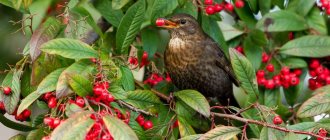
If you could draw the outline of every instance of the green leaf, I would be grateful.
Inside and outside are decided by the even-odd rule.
[[[105,125],[109,131],[112,135],[115,140],[138,140],[138,138],[132,129],[128,126],[122,121],[115,117],[108,115],[107,115],[103,117],[103,122],[104,120]]]
[[[313,94],[314,94],[314,96],[310,98],[302,104],[298,111],[297,112],[297,116],[301,118],[311,117],[314,116],[330,111],[330,86],[326,86],[316,90]]]
[[[5,126],[12,129],[20,131],[26,132],[36,129],[36,128],[25,125],[18,123],[15,122],[11,120],[6,118],[4,115],[5,114],[0,113],[0,122]]]
[[[56,84],[60,74],[64,71],[64,68],[61,68],[54,71],[44,78],[42,82],[39,85],[36,91],[33,92],[26,97],[21,101],[21,103],[18,108],[17,113],[19,114],[27,108],[36,100],[42,95],[46,93],[47,92],[54,91],[56,87]]]
[[[45,114],[40,114],[38,115],[32,119],[31,124],[32,127],[35,127],[41,124],[43,124],[43,121]]]
[[[280,53],[294,56],[309,57],[325,57],[330,55],[330,37],[326,36],[306,35],[308,36],[301,37],[288,42],[281,48],[280,49]]]
[[[112,0],[112,8],[116,10],[119,9],[120,9],[125,6],[125,5],[131,1],[132,0]]]
[[[143,109],[147,109],[151,107],[153,107],[157,104],[161,104],[162,103],[156,95],[152,92],[148,90],[137,90],[133,91],[129,91],[127,94],[127,99],[122,100],[138,108]]]
[[[221,127],[217,127],[205,133],[205,134],[201,136],[199,140],[209,140],[213,139],[224,140],[228,140],[235,137],[237,134],[241,133],[241,130],[238,128],[230,126],[219,126]]]
[[[236,8],[234,9],[236,14],[238,15],[239,19],[243,21],[249,28],[255,28],[255,25],[257,21],[254,16],[253,12],[251,10],[248,5],[248,4],[247,2],[243,8]],[[250,0],[251,2],[255,2],[256,4],[256,1]],[[259,11],[258,9],[257,11]]]
[[[21,134],[16,134],[18,135],[13,136],[7,140],[25,140],[26,138],[27,137]]]
[[[65,107],[65,115],[70,117],[71,116],[77,113],[78,112],[84,111],[81,107],[76,104],[67,104]]]
[[[65,133],[61,139],[62,140],[80,140],[85,139],[86,136],[88,132],[92,127],[94,123],[94,120],[93,120],[89,118],[86,119],[88,120],[81,121],[73,125],[73,127],[66,133]]]
[[[122,18],[124,15],[122,11],[120,10],[116,10],[112,8],[112,2],[108,0],[98,0],[94,2],[95,4],[96,9],[100,12],[103,17],[112,25],[116,27],[118,27]]]
[[[202,135],[203,134],[194,134],[196,135],[192,135],[181,138],[178,140],[199,140]]]
[[[317,123],[320,128],[324,128],[328,130],[330,130],[330,118],[324,118],[320,120],[317,122]]]
[[[18,10],[20,9],[21,5],[23,0],[12,0],[12,3],[15,9]]]
[[[291,130],[307,131],[308,132],[312,131],[316,129],[317,123],[315,122],[304,122],[296,124],[292,125],[289,125],[287,128]],[[300,134],[298,135],[299,139],[300,140],[306,139],[308,136],[309,135],[304,135]]]
[[[259,30],[252,30],[244,40],[243,44],[244,48],[244,50],[245,54],[248,59],[252,64],[254,68],[254,69],[258,69],[260,67],[261,63],[262,51],[263,53],[262,47],[266,45],[267,43],[267,39],[264,33]]]
[[[281,140],[284,138],[280,136],[274,131],[276,130],[267,127],[263,127],[263,128],[260,134],[260,139],[265,140]]]
[[[30,50],[30,54],[32,61],[35,61],[41,53],[41,50],[40,50],[43,44],[56,37],[61,30],[61,24],[57,19],[50,17],[34,31],[31,37],[31,39],[29,43]]]
[[[307,16],[306,19],[312,33],[320,35],[327,35],[328,31],[325,19],[323,15],[319,13],[321,12],[319,8],[315,7],[314,7]]]
[[[295,134],[291,132],[289,133],[285,136],[283,140],[297,140],[298,138],[299,137]]]
[[[131,116],[130,118],[129,125],[133,130],[140,140],[146,139],[145,130],[144,132],[143,126],[139,126],[141,125],[136,121],[135,122],[136,117],[133,117],[132,113],[131,111]]]
[[[200,93],[198,91],[192,90],[183,90],[175,93],[174,96],[178,97],[178,98],[184,102],[189,106],[198,112],[206,117],[209,117],[210,115],[210,106],[208,102],[204,96]]]
[[[256,28],[262,30],[262,31],[271,32],[291,31],[299,31],[303,30],[308,29],[308,26],[306,22],[303,17],[296,14],[292,12],[281,10],[280,11],[272,12],[267,14],[260,20],[258,22],[256,26]]]
[[[150,18],[149,18],[152,23],[156,23],[155,22],[157,18],[162,18],[172,13],[174,9],[178,6],[178,1],[176,0],[154,0],[152,1],[148,1],[148,6],[148,10],[150,10]]]
[[[41,140],[42,138],[45,134],[44,133],[44,129],[42,128],[40,128],[29,132],[27,136],[26,135],[26,140]]]
[[[238,80],[240,81],[240,85],[246,92],[246,93],[258,96],[259,93],[256,79],[255,72],[253,68],[251,63],[248,61],[246,57],[232,48],[229,49],[231,63]]]
[[[47,53],[52,54],[56,54],[67,58],[76,59],[94,58],[98,58],[98,53],[91,47],[87,44],[78,40],[66,38],[57,38],[59,39],[54,39],[45,43],[41,46],[41,50]]]
[[[37,89],[37,86],[32,85],[31,81],[31,77],[32,71],[30,68],[26,68],[23,73],[22,77],[21,78],[21,95],[24,97],[28,96],[31,93]]]
[[[161,46],[160,37],[159,32],[158,34],[157,30],[151,29],[147,29],[143,30],[141,34],[141,38],[143,43],[143,50],[146,51],[149,57],[153,57],[156,52],[158,48],[158,46]]]
[[[126,99],[127,97],[127,93],[122,87],[118,85],[114,85],[112,84],[108,90],[110,91],[115,98],[116,99]]]
[[[243,32],[226,23],[224,22],[218,22],[219,25],[224,36],[225,41],[228,41],[234,38],[243,34]]]
[[[302,68],[306,68],[308,66],[306,61],[304,59],[298,58],[286,58],[282,60],[282,63],[286,66],[287,66],[291,69]]]
[[[272,3],[271,2],[273,1],[269,0],[259,0],[259,7],[262,15],[264,15],[268,13],[269,13],[270,9],[271,9]]]
[[[188,122],[182,117],[178,116],[179,125],[179,129],[180,135],[181,137],[185,137],[187,136],[196,134],[194,130]]]
[[[120,67],[120,70],[122,74],[120,75],[122,75],[121,80],[122,85],[126,92],[127,91],[131,91],[135,89],[135,84],[133,75],[130,69],[126,67]]]
[[[288,10],[296,13],[302,16],[306,16],[308,14],[315,4],[315,1],[298,0],[297,0],[291,0],[287,8]]]
[[[63,140],[64,137],[68,138],[71,133],[75,132],[75,133],[77,137],[81,137],[87,133],[86,131],[87,125],[85,124],[90,124],[90,122],[94,122],[89,120],[91,120],[90,117],[91,112],[89,111],[85,111],[83,112],[79,112],[70,117],[54,129],[51,135],[51,140]],[[81,134],[79,134],[79,130],[74,130],[74,128],[76,128],[83,127],[83,125],[85,129],[80,131],[82,131],[82,136]],[[67,137],[66,136],[67,134]]]
[[[37,100],[36,103],[38,107],[38,108],[43,109],[49,109],[48,104],[43,101]]]
[[[4,95],[1,91],[0,93],[2,96],[2,97],[6,112],[9,114],[12,114],[15,110],[17,107],[20,100],[20,94],[21,90],[20,83],[20,78],[22,74],[22,71],[18,70],[13,70],[13,72],[8,73],[5,79],[2,84],[2,87],[10,87],[11,89],[12,90],[10,95]]]
[[[91,75],[91,73],[94,69],[94,68],[91,64],[90,66],[91,62],[88,60],[84,60],[86,61],[79,61],[73,64],[64,70],[59,77],[58,80],[56,87],[56,97],[59,98],[67,95],[73,92],[69,89],[68,80],[68,76],[73,75],[79,74],[79,75],[87,77]]]
[[[269,107],[275,107],[280,103],[281,97],[279,88],[271,90],[266,90],[264,93],[264,104]]]
[[[102,37],[103,35],[103,33],[100,28],[96,23],[93,18],[91,14],[85,7],[79,6],[80,7],[76,7],[71,11],[75,11],[78,14],[83,18],[85,18],[86,22],[91,26],[96,33]]]
[[[76,74],[75,75],[69,76],[68,77],[68,82],[71,87],[75,93],[82,97],[84,97],[89,94],[92,93],[93,89],[92,82],[87,79],[83,76]]]
[[[178,8],[176,8],[174,12],[177,13],[185,13],[190,15],[197,19],[198,15],[198,8],[196,8],[196,7],[193,2],[194,1],[186,1],[182,7]]]
[[[130,44],[134,41],[135,37],[138,33],[140,30],[140,28],[144,19],[145,9],[145,0],[140,0],[137,2],[129,8],[124,16],[121,21],[116,34],[116,48],[117,52],[123,54],[127,54]]]

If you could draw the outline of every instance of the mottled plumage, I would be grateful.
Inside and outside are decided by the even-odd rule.
[[[165,62],[166,68],[176,86],[181,89],[195,89],[197,90],[207,97],[217,97],[222,105],[227,105],[229,100],[229,105],[239,106],[233,96],[233,91],[232,83],[238,84],[230,64],[223,52],[219,47],[217,43],[205,33],[203,31],[196,20],[192,16],[185,14],[179,14],[166,21],[171,23],[173,25],[163,26],[168,29],[169,29],[171,37],[167,48],[165,52]]]

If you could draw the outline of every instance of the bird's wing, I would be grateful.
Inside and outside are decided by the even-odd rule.
[[[211,54],[215,55],[216,60],[215,60],[216,65],[222,69],[225,70],[226,74],[227,72],[232,82],[237,86],[239,86],[239,82],[236,77],[233,70],[230,62],[227,58],[222,50],[218,45],[218,44],[213,41],[211,42],[213,43],[208,43],[207,47],[211,52],[212,50],[214,51],[209,53],[213,53]]]

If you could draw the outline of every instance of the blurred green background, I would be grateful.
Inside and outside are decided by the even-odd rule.
[[[3,81],[2,80],[5,75],[4,71],[9,69],[11,68],[7,65],[13,65],[22,57],[21,53],[24,47],[27,42],[27,38],[23,35],[22,31],[18,31],[21,27],[21,25],[14,25],[9,21],[18,21],[22,19],[22,13],[18,12],[11,8],[7,7],[3,5],[0,5],[0,81]]]

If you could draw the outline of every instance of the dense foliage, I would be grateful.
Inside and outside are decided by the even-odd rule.
[[[10,128],[26,132],[26,135],[20,134],[12,137],[12,139],[45,140],[100,139],[104,140],[165,139],[200,139],[204,140],[213,139],[282,139],[325,139],[330,128],[328,115],[330,110],[330,77],[329,65],[330,59],[330,37],[328,37],[330,26],[327,14],[330,14],[330,2],[326,0],[238,0],[231,1],[215,0],[90,0],[0,0],[1,4],[11,7],[24,14],[23,20],[15,22],[23,24],[20,30],[30,40],[26,45],[20,60],[8,72],[0,87],[0,122]],[[235,88],[234,93],[241,108],[216,104],[207,99],[200,93],[191,89],[179,90],[172,84],[170,76],[166,72],[163,61],[163,54],[169,39],[169,34],[155,25],[163,24],[158,18],[168,17],[177,13],[186,13],[196,17],[204,31],[218,43],[231,61],[234,71],[240,83],[240,87]],[[15,120],[28,122],[24,124],[7,119],[5,113],[15,116]],[[314,116],[322,117],[315,121]]]

